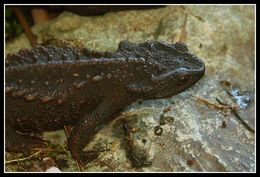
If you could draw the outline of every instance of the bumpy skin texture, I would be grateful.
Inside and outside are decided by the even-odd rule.
[[[186,45],[180,43],[172,44],[155,41],[150,41],[138,44],[121,41],[116,52],[99,52],[93,51],[83,48],[79,48],[63,43],[59,45],[41,45],[33,49],[24,49],[14,54],[8,54],[6,58],[6,92],[5,96],[6,104],[6,151],[29,153],[30,148],[37,147],[44,147],[44,143],[38,138],[30,135],[36,132],[40,132],[61,129],[65,125],[74,125],[68,141],[68,146],[74,158],[78,160],[82,161],[83,154],[82,150],[96,132],[97,125],[109,121],[114,118],[117,113],[127,105],[132,102],[141,99],[147,99],[166,98],[177,94],[187,89],[197,82],[204,75],[205,69],[203,61],[188,51]]]

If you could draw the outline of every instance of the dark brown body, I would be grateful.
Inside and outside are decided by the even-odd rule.
[[[95,127],[100,124],[111,120],[120,110],[130,103],[138,99],[166,98],[179,93],[190,87],[204,75],[204,65],[202,61],[188,51],[183,44],[177,44],[171,45],[158,42],[150,42],[138,44],[134,44],[127,42],[121,42],[117,52],[111,53],[107,52],[103,53],[96,52],[64,45],[58,47],[54,46],[41,46],[31,50],[24,50],[12,55],[8,55],[6,59],[6,131],[6,151],[27,152],[30,148],[44,145],[41,141],[35,137],[31,137],[17,133],[15,130],[26,134],[60,129],[65,125],[73,125],[74,127],[69,138],[69,148],[74,158],[82,160],[83,153],[82,150],[96,132]]]
[[[33,67],[32,71],[28,70],[29,69],[10,72],[8,70],[6,76],[7,83],[16,83],[18,87],[21,84],[26,84],[25,90],[32,88],[34,90],[29,93],[24,93],[20,96],[13,94],[6,94],[6,119],[8,124],[16,127],[16,129],[24,132],[56,130],[58,128],[62,128],[64,124],[72,124],[88,113],[101,103],[107,100],[110,102],[111,106],[116,106],[112,109],[122,109],[127,104],[138,98],[138,96],[131,95],[126,92],[127,84],[139,81],[135,74],[138,68],[143,71],[142,65],[135,63],[127,65],[122,65],[121,62],[107,63],[101,63],[93,65],[89,65],[89,63],[79,62],[78,63],[57,65],[53,67],[41,69]],[[148,72],[141,77],[145,80],[149,78]],[[19,80],[21,80],[26,83],[19,83]],[[111,71],[106,69],[110,67]],[[117,102],[121,100],[119,105]]]

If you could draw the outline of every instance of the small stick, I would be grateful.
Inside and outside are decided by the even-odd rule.
[[[247,129],[253,133],[255,133],[255,130],[248,125],[239,115],[235,109],[232,109],[233,114],[234,112],[235,117],[237,117],[245,127]],[[217,98],[216,97],[216,101],[220,103],[218,104],[221,104],[226,106],[228,105],[224,103]]]
[[[154,40],[158,40],[159,35],[161,34],[163,23],[163,18],[161,18],[157,28],[153,35]]]
[[[188,14],[186,14],[184,20],[182,27],[181,26],[180,32],[179,32],[173,35],[175,36],[171,37],[171,41],[172,43],[181,42],[185,42],[187,38],[187,29],[186,31],[187,22]]]
[[[178,42],[182,42],[186,41],[187,36],[186,25],[187,27],[187,22],[188,14],[186,14],[185,17],[183,25],[181,32],[180,41]]]
[[[37,155],[41,153],[42,151],[41,150],[29,156],[24,158],[20,158],[12,160],[6,161],[5,164],[9,164],[10,163],[22,161],[32,158],[32,157]]]
[[[30,43],[33,48],[37,46],[38,42],[37,44],[37,36],[33,34],[28,23],[27,22],[24,16],[19,8],[14,6],[15,7],[12,7],[13,10],[19,21],[23,28],[28,39]]]
[[[201,98],[197,96],[193,96],[193,97],[202,102],[208,105],[215,107],[215,108],[223,110],[224,109],[229,109],[233,110],[239,106],[233,106],[225,105],[217,104],[210,102],[207,100],[203,98]]]

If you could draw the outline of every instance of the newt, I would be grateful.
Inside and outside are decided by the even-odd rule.
[[[84,153],[83,149],[88,143],[98,130],[99,125],[113,120],[116,116],[124,107],[137,100],[156,99],[168,98],[179,93],[184,91],[189,88],[202,78],[205,72],[205,66],[203,61],[198,57],[189,51],[186,45],[182,43],[169,44],[164,42],[156,41],[149,41],[141,43],[132,43],[128,41],[120,42],[116,51],[106,52],[101,52],[73,46],[62,43],[60,45],[48,44],[40,45],[31,49],[21,49],[18,53],[7,54],[5,63],[5,147],[7,152],[16,152],[29,153],[32,148],[41,147],[46,147],[44,141],[36,135],[38,133],[62,129],[64,125],[71,125],[73,128],[68,139],[68,147],[74,159],[79,160],[80,163],[84,164]]]

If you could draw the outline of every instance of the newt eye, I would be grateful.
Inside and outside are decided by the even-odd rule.
[[[189,79],[187,77],[183,76],[181,76],[179,80],[180,82],[184,83]]]

